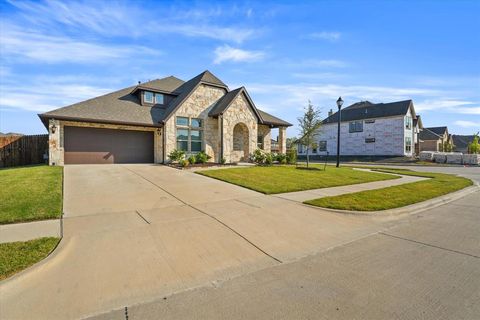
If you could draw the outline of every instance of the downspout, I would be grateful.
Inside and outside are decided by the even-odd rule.
[[[224,145],[223,141],[224,137],[223,130],[223,114],[218,115],[220,116],[221,134],[220,140],[221,144],[220,151],[220,157],[219,161],[221,164],[223,157],[224,159]]]

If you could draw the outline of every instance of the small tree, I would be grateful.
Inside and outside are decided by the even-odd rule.
[[[297,119],[299,123],[301,138],[298,139],[297,142],[305,146],[306,150],[307,168],[309,167],[309,149],[314,146],[316,136],[318,135],[318,131],[321,127],[322,123],[320,116],[320,111],[313,106],[309,99],[308,105],[305,109],[305,112],[303,116],[298,118]]]
[[[447,141],[445,141],[442,146],[442,151],[445,152],[452,152],[453,148],[453,147],[452,143],[451,143]]]
[[[473,140],[472,142],[468,144],[468,153],[472,154],[476,154],[480,153],[480,152],[479,133],[477,132],[474,136]]]

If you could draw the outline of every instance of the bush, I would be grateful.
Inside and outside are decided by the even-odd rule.
[[[297,153],[296,149],[292,148],[287,151],[286,158],[286,162],[289,164],[296,164],[297,160]]]
[[[202,151],[196,154],[196,162],[201,163],[206,163],[210,158],[211,160],[211,156],[207,155],[204,151]]]
[[[266,156],[265,152],[260,149],[256,149],[252,155],[251,154],[251,159],[254,163],[259,164],[263,164],[265,161]]]
[[[188,166],[189,163],[188,160],[182,159],[180,161],[179,159],[179,164],[181,167],[185,167]]]
[[[224,165],[226,162],[226,158],[222,157],[221,160],[220,159],[222,165]]]
[[[177,162],[184,159],[185,155],[185,152],[181,150],[174,149],[168,156],[169,159],[173,162]]]
[[[271,153],[266,153],[265,156],[265,160],[264,164],[269,166],[273,164],[273,157]]]
[[[286,164],[287,163],[286,158],[286,154],[278,153],[276,156],[276,161],[277,161],[282,164]]]
[[[196,157],[193,155],[192,155],[188,158],[188,162],[193,165],[194,164],[196,163]]]

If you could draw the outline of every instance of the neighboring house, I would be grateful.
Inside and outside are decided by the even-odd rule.
[[[421,122],[417,121],[414,126],[414,122],[417,118],[412,100],[387,103],[372,103],[368,101],[359,102],[341,110],[341,117],[340,152],[341,156],[413,156],[417,131],[416,126],[420,128]],[[324,155],[328,152],[331,156],[337,154],[337,128],[339,115],[330,111],[316,137],[317,143],[317,148],[308,152],[314,155]],[[298,155],[305,155],[305,147],[298,145]]]
[[[468,145],[472,142],[473,142],[475,136],[473,135],[452,135],[453,151],[456,152],[460,152],[466,154],[468,153]]]
[[[279,151],[279,147],[278,138],[277,136],[277,140],[271,139],[271,152],[278,153]]]
[[[452,143],[451,135],[448,134],[448,129],[445,125],[444,127],[436,127],[424,128],[419,135],[420,147],[420,151],[443,151],[443,147],[445,142]]]
[[[175,149],[184,150],[188,155],[204,151],[212,157],[210,161],[219,163],[223,157],[228,162],[236,162],[248,159],[250,154],[258,147],[270,151],[271,128],[279,128],[279,151],[286,152],[286,129],[291,124],[258,109],[244,87],[229,91],[228,86],[210,72],[206,71],[185,82],[172,76],[143,83],[39,115],[49,133],[49,161],[51,165],[91,163],[164,163],[168,161],[168,154]]]

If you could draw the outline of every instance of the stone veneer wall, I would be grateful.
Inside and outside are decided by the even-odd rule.
[[[150,131],[154,132],[154,163],[160,163],[163,161],[162,156],[162,142],[161,131],[159,128],[149,127],[144,127],[124,125],[106,124],[86,122],[66,121],[50,119],[49,124],[49,165],[64,165],[64,126],[87,127],[113,129],[127,130],[146,131]],[[56,129],[55,133],[52,133],[52,126],[55,125]]]
[[[233,131],[236,124],[241,123],[245,124],[248,129],[248,153],[251,154],[257,148],[257,118],[249,106],[248,102],[243,93],[242,95],[237,96],[223,115],[223,129],[224,137],[223,141],[224,157],[227,163],[239,161],[237,153],[233,151]]]
[[[207,154],[211,156],[211,162],[220,162],[220,146],[219,123],[217,119],[208,116],[208,113],[214,105],[222,96],[226,94],[225,90],[221,88],[201,84],[187,99],[175,113],[167,121],[165,125],[166,127],[166,155],[168,161],[168,154],[176,148],[176,116],[198,118],[203,119],[204,126],[203,131],[203,148]]]
[[[268,126],[259,124],[258,127],[258,134],[263,136],[263,142],[264,146],[263,150],[264,150],[267,152],[271,152],[271,128]],[[257,144],[255,144],[255,148],[257,148]]]

